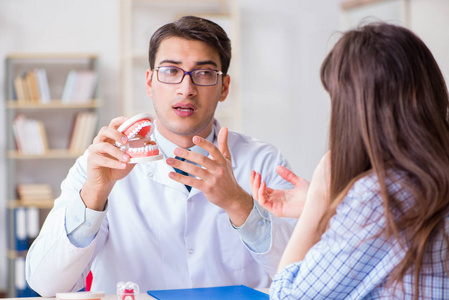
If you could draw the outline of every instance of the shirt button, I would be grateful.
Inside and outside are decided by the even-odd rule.
[[[194,250],[193,249],[189,249],[189,253],[192,254],[193,254]]]
[[[259,226],[263,226],[264,225],[264,221],[263,220],[259,220],[258,223]]]
[[[192,203],[192,199],[190,197],[187,201],[190,203],[191,201]]]
[[[266,211],[264,211],[263,215],[266,217],[268,217],[268,212]]]

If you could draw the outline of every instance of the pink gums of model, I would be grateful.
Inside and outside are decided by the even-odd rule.
[[[131,157],[129,163],[147,162],[162,159],[162,155],[160,154],[156,142],[151,140],[151,136],[154,130],[154,126],[152,116],[147,113],[141,113],[125,121],[117,130],[125,134],[128,138],[128,144],[122,145],[116,141],[117,146]]]

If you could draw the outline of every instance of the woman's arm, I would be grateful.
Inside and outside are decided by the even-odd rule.
[[[278,269],[278,272],[291,263],[301,261],[312,246],[318,242],[323,232],[320,229],[320,223],[329,205],[330,161],[329,163],[330,157],[329,152],[323,156],[323,157],[315,170],[307,195],[303,211],[300,216],[295,229],[281,259]]]

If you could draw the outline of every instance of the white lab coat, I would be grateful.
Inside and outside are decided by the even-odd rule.
[[[162,160],[146,164],[138,164],[127,177],[117,182],[108,198],[108,210],[100,230],[91,244],[83,248],[78,248],[69,241],[64,225],[66,207],[71,203],[80,202],[79,192],[86,177],[87,154],[78,159],[61,186],[62,192],[48,216],[42,229],[27,255],[27,279],[31,287],[43,296],[53,296],[58,292],[78,291],[83,287],[89,270],[93,273],[92,290],[114,294],[118,281],[132,281],[139,285],[142,293],[148,290],[234,285],[245,285],[256,288],[269,286],[283,251],[294,228],[293,220],[278,218],[270,215],[272,231],[272,241],[270,249],[265,253],[254,253],[243,243],[237,230],[233,228],[224,210],[210,203],[199,190],[193,188],[190,194],[183,184],[171,180],[167,175],[174,170]],[[229,132],[228,141],[235,178],[246,191],[250,192],[249,176],[251,168],[261,173],[268,186],[275,188],[292,188],[274,171],[277,165],[289,166],[277,149],[272,146],[237,133]],[[215,132],[219,132],[219,124],[215,122]]]

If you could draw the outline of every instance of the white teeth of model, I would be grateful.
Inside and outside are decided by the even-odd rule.
[[[152,151],[157,149],[157,146],[155,145],[147,145],[145,148],[146,151]]]

